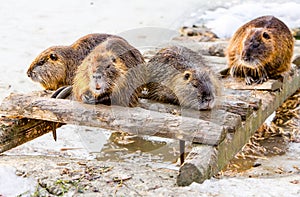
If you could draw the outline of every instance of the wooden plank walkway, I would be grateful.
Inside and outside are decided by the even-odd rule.
[[[243,81],[234,80],[230,77],[220,79],[223,86],[223,94],[219,99],[218,106],[213,111],[197,111],[182,109],[178,106],[157,103],[141,100],[140,105],[134,108],[127,108],[118,106],[88,105],[74,101],[48,98],[51,92],[36,92],[28,95],[20,94],[12,94],[3,101],[0,107],[0,112],[2,116],[0,134],[0,153],[33,139],[45,133],[53,131],[63,124],[73,124],[105,128],[111,130],[120,130],[135,134],[150,135],[194,142],[194,146],[181,167],[177,179],[177,184],[181,186],[188,185],[194,181],[199,183],[219,172],[248,141],[249,139],[270,114],[271,114],[290,96],[300,87],[300,69],[295,65],[291,72],[285,74],[281,79],[269,81],[260,85],[245,86]],[[226,66],[226,59],[222,57],[205,56],[213,72],[219,74]],[[197,43],[199,48],[204,49],[218,43]]]

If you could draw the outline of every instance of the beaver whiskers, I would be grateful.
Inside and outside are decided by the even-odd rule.
[[[269,79],[266,68],[265,67],[258,58],[250,63],[243,60],[238,60],[232,63],[232,66],[230,70],[230,74],[234,77],[244,77],[247,85],[251,85],[253,83],[261,84]]]

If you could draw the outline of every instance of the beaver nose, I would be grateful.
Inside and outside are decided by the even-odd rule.
[[[30,79],[31,77],[31,71],[28,70],[27,73],[27,75]]]
[[[251,48],[255,49],[259,47],[259,43],[258,42],[254,42],[251,46]]]
[[[242,53],[242,57],[244,61],[249,61],[251,58],[251,52],[248,50],[244,50]]]
[[[209,104],[213,99],[213,98],[209,96],[204,98],[203,97],[203,101],[209,105]]]

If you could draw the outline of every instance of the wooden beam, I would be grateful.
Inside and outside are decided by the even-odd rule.
[[[42,135],[55,130],[62,125],[61,123],[57,123],[53,122],[38,120],[33,120],[24,118],[20,119],[16,118],[12,119],[1,117],[0,120],[0,153],[1,153],[15,147],[32,140]]]
[[[213,171],[209,169],[213,169],[217,168],[217,150],[212,146],[203,145],[201,146],[198,145],[194,146],[192,152],[190,152],[185,160],[184,164],[180,167],[179,174],[177,178],[177,185],[181,186],[185,186],[189,185],[193,182],[195,181],[199,183],[201,183],[206,179],[210,178],[213,174],[212,175]]]
[[[180,172],[177,178],[177,184],[180,186],[185,186],[195,182],[202,183],[206,179],[216,174],[225,167],[228,163],[247,142],[254,133],[273,112],[290,96],[300,88],[300,74],[299,70],[294,70],[290,74],[286,74],[283,80],[283,85],[281,91],[272,92],[268,91],[259,91],[255,92],[255,96],[258,100],[262,100],[262,105],[248,117],[238,129],[233,133],[228,133],[225,139],[220,144],[215,147],[195,144],[192,150],[187,157],[184,163],[180,168]]]
[[[231,82],[224,83],[226,84],[224,85],[226,88],[238,90],[261,90],[274,91],[278,90],[282,88],[282,82],[279,80],[277,80],[271,79],[261,84],[258,84],[246,85],[244,80],[242,79],[233,79],[229,81]]]
[[[238,107],[234,107],[230,109],[228,101],[221,102],[220,106],[219,106],[214,109],[206,111],[197,111],[189,109],[184,109],[179,106],[168,104],[163,103],[159,103],[144,99],[143,98],[140,102],[139,106],[144,109],[155,111],[163,113],[167,113],[181,116],[204,120],[212,122],[221,126],[223,126],[227,133],[228,132],[232,132],[236,130],[236,128],[240,126],[242,122],[242,119],[241,114],[243,115],[246,114],[241,112],[242,107],[241,107],[236,110],[234,109]],[[247,109],[243,108],[247,111],[249,110],[249,105],[247,105]],[[229,111],[233,111],[231,112],[227,112]],[[227,108],[228,111],[226,111]]]
[[[213,145],[219,144],[224,138],[226,134],[224,127],[208,121],[186,117],[146,110],[138,107],[134,108],[129,108],[118,106],[94,105],[89,105],[70,100],[54,99],[21,94],[12,94],[3,101],[0,107],[0,114],[10,117],[15,117],[15,116],[27,118],[44,120],[48,121],[96,127],[99,127],[112,130],[120,130],[134,134],[146,135],[163,137]]]

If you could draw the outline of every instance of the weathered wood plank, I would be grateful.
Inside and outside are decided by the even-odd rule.
[[[245,120],[252,114],[256,106],[253,106],[248,103],[241,101],[227,101],[222,104],[221,108],[229,112],[240,115],[242,120],[244,121]]]
[[[42,135],[55,130],[63,124],[59,123],[51,122],[47,121],[37,120],[25,119],[27,118],[20,119],[14,118],[16,119],[9,119],[1,116],[0,121],[0,153],[1,153],[15,147],[32,140]]]
[[[177,178],[177,185],[181,186],[185,186],[189,185],[194,181],[196,180],[201,183],[206,179],[210,178],[213,174],[212,175],[213,172],[208,169],[213,169],[217,168],[217,151],[214,146],[209,146],[205,145],[199,146],[195,145],[197,146],[194,146],[192,152],[190,152],[185,160],[184,164],[180,167],[179,174]]]
[[[215,145],[221,142],[225,136],[225,131],[224,127],[205,120],[195,119],[187,117],[183,117],[170,114],[146,110],[138,107],[134,108],[127,108],[119,106],[91,105],[83,104],[75,101],[37,97],[33,97],[29,95],[13,94],[2,101],[0,113],[6,116],[14,116],[51,121],[69,124],[74,124],[104,128],[112,130],[122,130],[133,134],[150,135],[189,141],[206,144]]]
[[[224,68],[228,67],[227,66],[227,59],[223,57],[211,56],[204,56],[204,58],[208,63],[212,63],[220,65]]]
[[[224,127],[227,132],[233,132],[237,129],[236,128],[240,126],[242,122],[242,120],[241,116],[237,113],[232,113],[225,110],[226,106],[226,105],[219,104],[223,106],[223,107],[219,106],[214,109],[207,111],[197,111],[189,109],[184,109],[179,106],[169,104],[159,103],[144,99],[143,98],[140,102],[140,107],[148,110],[155,111],[163,113],[167,113],[181,116],[204,120],[213,122],[214,123]]]
[[[225,68],[226,70],[226,64],[221,64],[217,63],[209,62],[207,65],[209,69],[210,69],[214,72],[217,77],[221,77],[223,75],[219,73],[222,73]]]
[[[251,114],[241,126],[233,133],[227,133],[226,139],[214,148],[215,147],[207,147],[203,145],[195,146],[190,153],[183,164],[180,169],[180,173],[177,178],[178,185],[183,186],[189,185],[190,183],[195,182],[202,183],[206,179],[216,174],[226,166],[227,164],[234,156],[248,141],[253,134],[274,111],[290,96],[300,88],[300,74],[299,70],[293,70],[295,71],[285,75],[283,81],[283,85],[281,91],[272,92],[268,91],[258,91],[254,94],[256,98],[262,100],[262,106]],[[206,152],[210,152],[199,162],[200,157],[199,154],[205,154]],[[193,172],[196,176],[191,176],[191,171]]]
[[[260,107],[262,102],[261,99],[256,98],[251,95],[251,92],[242,91],[244,92],[242,92],[235,90],[228,91],[228,90],[223,93],[226,95],[224,95],[220,104],[220,108],[226,111],[236,114],[240,115],[243,121],[247,119],[252,113]]]
[[[279,90],[281,87],[282,89],[282,82],[279,80],[277,80],[271,79],[261,84],[259,84],[245,85],[245,81],[242,79],[234,79],[236,80],[232,80],[229,82],[224,84],[225,87],[227,88],[239,90],[265,90],[272,91]]]
[[[224,57],[226,53],[225,51],[227,47],[229,42],[220,40],[215,42],[198,42],[198,41],[193,39],[193,37],[182,37],[182,39],[174,40],[171,42],[169,43],[173,45],[175,44],[184,46],[189,48],[202,54],[207,56]]]

